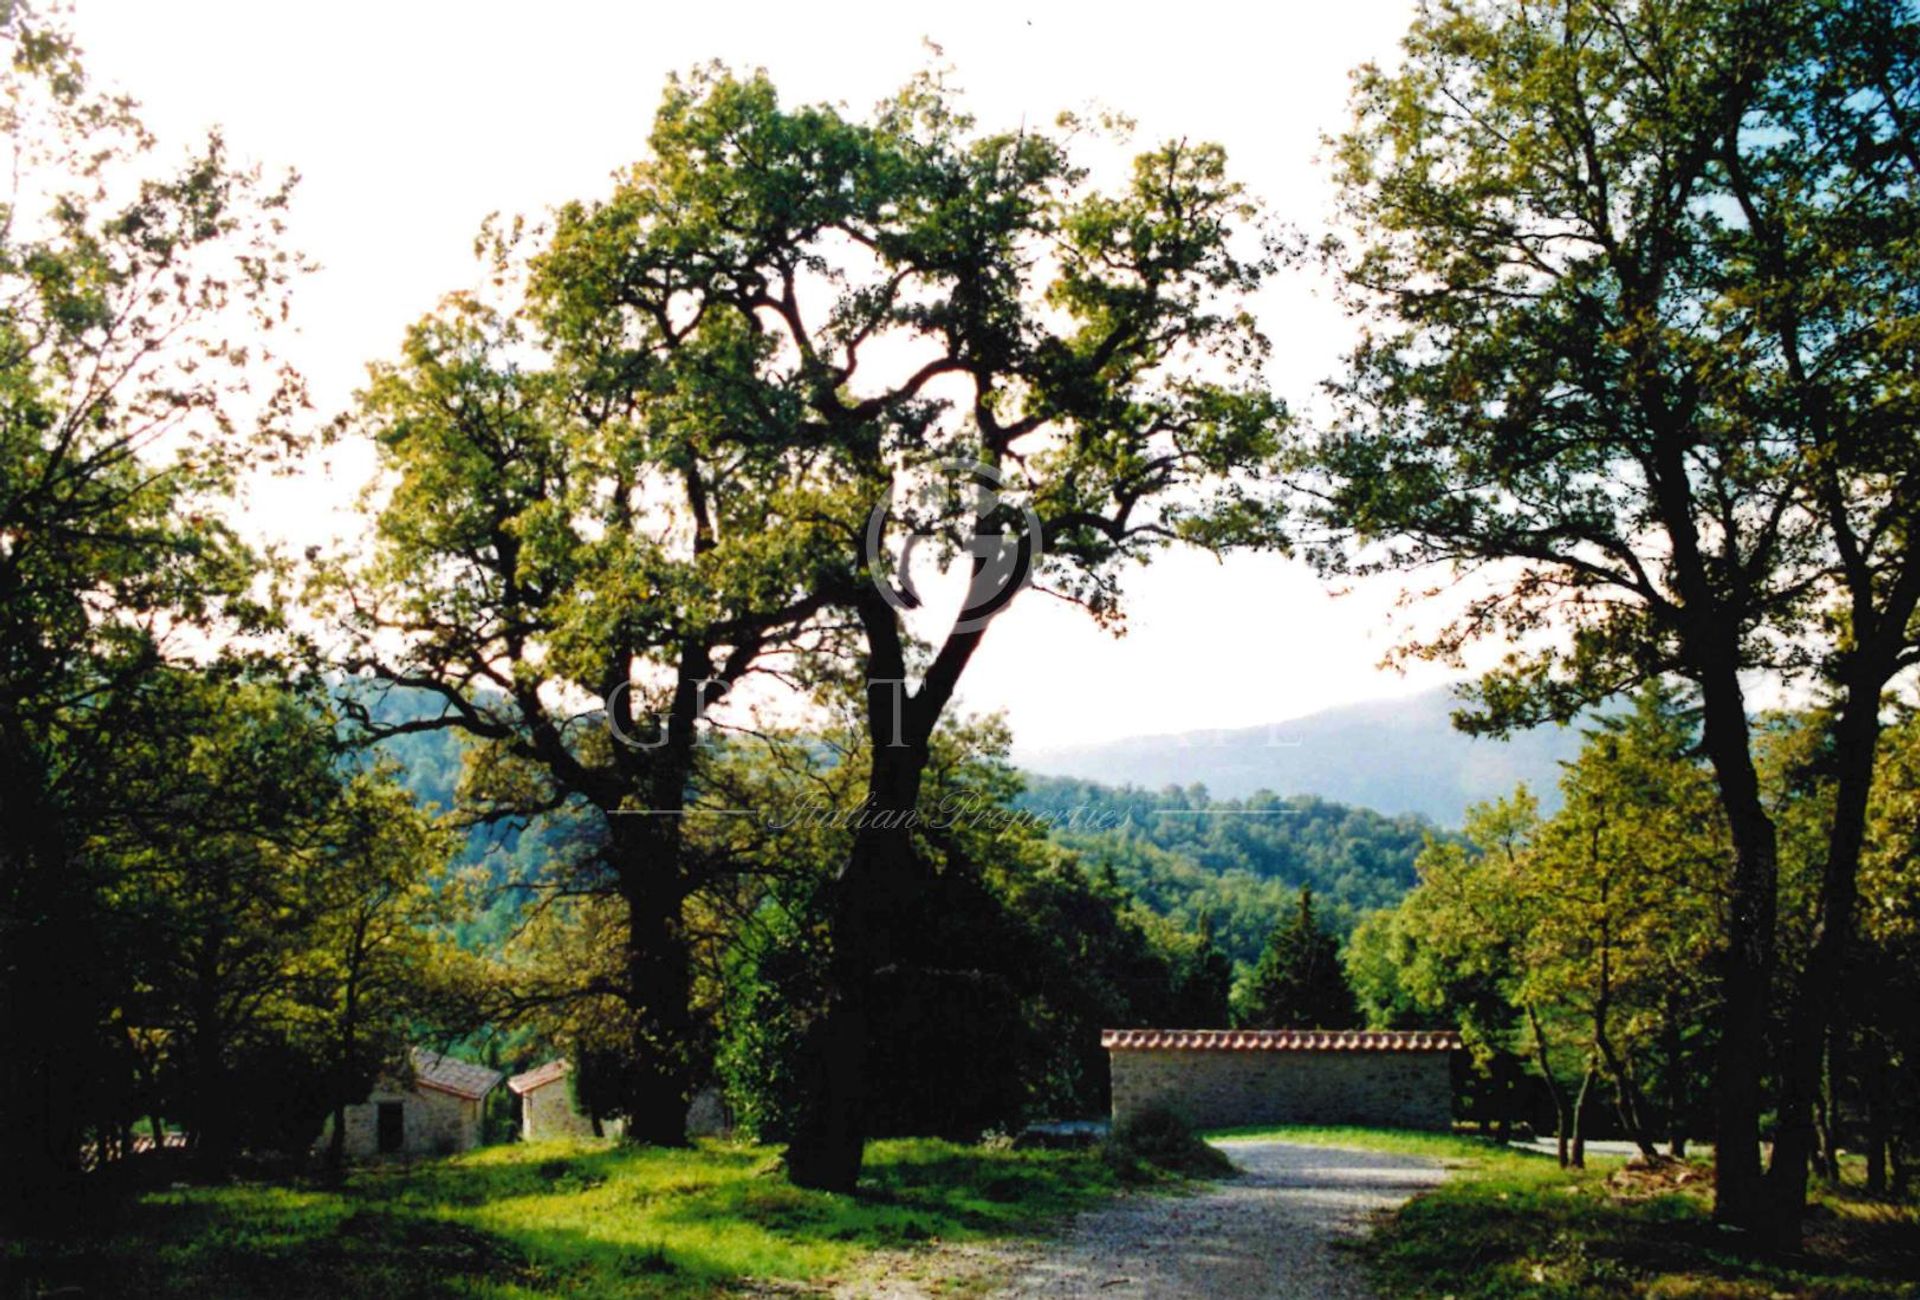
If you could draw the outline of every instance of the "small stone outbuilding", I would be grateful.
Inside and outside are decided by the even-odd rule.
[[[358,1160],[377,1156],[452,1154],[479,1145],[485,1098],[504,1078],[499,1071],[417,1047],[410,1050],[411,1081],[401,1078],[398,1071],[377,1081],[366,1102],[345,1108],[345,1155]]]
[[[572,1066],[564,1059],[556,1059],[508,1079],[508,1087],[521,1101],[521,1134],[524,1141],[593,1136],[592,1119],[574,1107],[567,1081]],[[618,1123],[602,1122],[602,1136],[617,1136]]]
[[[1190,1030],[1105,1030],[1101,1037],[1110,1059],[1113,1122],[1119,1124],[1146,1109],[1165,1106],[1201,1129],[1268,1124],[1357,1125],[1445,1131],[1451,1125],[1452,1055],[1462,1047],[1458,1034],[1448,1031]]]
[[[593,1136],[592,1119],[576,1109],[566,1082],[572,1066],[562,1057],[508,1079],[508,1087],[521,1101],[521,1137],[528,1141]],[[731,1130],[719,1091],[709,1088],[695,1094],[688,1108],[686,1130],[689,1137],[724,1135]],[[620,1137],[624,1130],[624,1120],[610,1117],[601,1121],[601,1136]]]

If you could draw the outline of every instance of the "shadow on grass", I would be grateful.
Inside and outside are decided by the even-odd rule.
[[[699,1295],[745,1277],[801,1281],[840,1273],[866,1251],[931,1241],[1026,1234],[1117,1189],[1115,1177],[1089,1152],[991,1150],[912,1140],[874,1143],[860,1192],[843,1197],[798,1189],[786,1181],[770,1149],[713,1143],[678,1152],[563,1143],[490,1148],[445,1160],[360,1168],[338,1183],[315,1181],[175,1189],[143,1196],[69,1241],[0,1243],[0,1298],[78,1286],[87,1296],[278,1297],[348,1300],[352,1297]]]
[[[1580,1297],[1658,1295],[1672,1297],[1920,1296],[1920,1218],[1912,1207],[1870,1202],[1856,1192],[1825,1193],[1809,1211],[1806,1247],[1789,1252],[1720,1228],[1711,1220],[1710,1179],[1681,1190],[1652,1195],[1622,1195],[1602,1171],[1561,1171],[1549,1160],[1543,1164],[1504,1161],[1465,1173],[1409,1202],[1364,1245],[1383,1295],[1489,1297],[1499,1296]]]

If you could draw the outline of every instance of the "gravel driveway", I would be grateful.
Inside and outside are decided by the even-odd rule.
[[[1252,1300],[1256,1297],[1365,1297],[1370,1295],[1354,1257],[1334,1247],[1337,1239],[1362,1232],[1368,1213],[1398,1204],[1446,1176],[1434,1163],[1414,1157],[1271,1142],[1217,1142],[1245,1172],[1190,1196],[1136,1196],[1079,1216],[1061,1238],[1013,1253],[1001,1295],[1012,1297],[1196,1297],[1205,1300]]]

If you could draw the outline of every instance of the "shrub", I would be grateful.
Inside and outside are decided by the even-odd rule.
[[[1201,1140],[1179,1114],[1168,1108],[1151,1106],[1116,1126],[1101,1149],[1103,1160],[1125,1181],[1142,1181],[1150,1177],[1153,1169],[1193,1177],[1225,1177],[1235,1172],[1235,1167],[1225,1154]]]

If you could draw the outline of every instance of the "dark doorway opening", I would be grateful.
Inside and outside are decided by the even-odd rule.
[[[383,1102],[378,1104],[377,1121],[377,1131],[378,1151],[383,1154],[402,1151],[404,1143],[404,1111],[402,1102]]]

